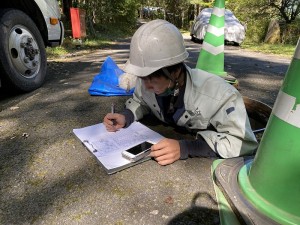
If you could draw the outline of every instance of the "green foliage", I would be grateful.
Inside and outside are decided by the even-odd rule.
[[[298,41],[300,34],[300,19],[298,19],[292,22],[293,23],[283,25],[282,28],[282,34],[281,43],[284,44],[289,44],[296,45],[297,41]]]
[[[267,31],[268,25],[270,20],[274,14],[274,11],[267,9],[263,10],[263,4],[264,0],[231,0],[226,6],[226,8],[230,9],[240,21],[246,28],[246,40],[244,41],[259,43],[263,41]]]
[[[189,1],[187,0],[178,1],[170,0],[165,0],[165,9],[167,13],[167,20],[169,21],[175,25],[180,28],[181,27],[183,26],[182,18],[182,14],[187,12]]]
[[[84,54],[88,54],[89,51],[97,50],[102,48],[111,46],[115,44],[115,40],[119,38],[123,38],[128,35],[121,32],[116,33],[112,33],[106,32],[108,33],[98,33],[96,38],[90,39],[85,39],[80,47],[76,46],[71,38],[66,38],[64,42],[63,46],[54,48],[47,48],[47,54],[49,59],[56,59],[62,57],[66,57],[70,56],[71,57],[73,53],[76,55]],[[255,43],[248,40],[242,43],[241,48],[244,49],[261,52],[264,53],[280,55],[288,57],[292,57],[294,53],[296,45],[294,44],[275,44]],[[189,34],[189,31],[185,30],[180,30],[184,34]]]
[[[263,42],[268,28],[269,20],[267,19],[261,19],[259,24],[257,21],[253,20],[249,20],[249,22],[247,24],[246,34],[246,38],[245,41],[247,41],[257,43]]]
[[[300,33],[295,24],[299,25],[294,18],[295,14],[299,15],[300,11],[299,4],[300,6],[300,1],[286,0],[287,1],[273,0],[230,0],[226,6],[228,8],[232,10],[239,20],[247,26],[246,41],[258,43],[263,42],[268,28],[269,23],[272,19],[276,19],[280,22],[285,21],[284,25],[285,24],[289,24],[287,25],[281,26],[281,39],[282,43],[294,43],[298,38]],[[292,3],[295,7],[290,7]],[[292,19],[293,22],[289,21]],[[298,6],[298,11],[296,10]]]
[[[98,38],[99,32],[102,34],[110,33],[118,35],[118,32],[122,33],[129,34],[136,29],[136,20],[142,7],[160,7],[164,10],[158,11],[153,11],[152,16],[146,19],[165,19],[174,24],[179,28],[189,29],[190,25],[190,21],[194,21],[194,16],[197,16],[200,10],[207,7],[213,7],[215,0],[135,0],[94,0],[90,1],[84,0],[64,0],[72,2],[74,8],[75,2],[78,7],[86,10],[86,25],[88,37]],[[281,39],[282,43],[293,43],[299,38],[299,22],[293,22],[300,12],[300,0],[225,0],[226,8],[230,9],[236,16],[246,27],[246,41],[258,43],[264,41],[270,19],[278,19],[278,21],[286,21],[288,25],[282,26]],[[65,24],[67,28],[70,27],[67,21]],[[58,0],[62,3],[63,0]]]
[[[138,4],[137,5],[138,0],[112,0],[108,1],[104,0],[96,0],[92,1],[86,1],[78,3],[78,7],[86,10],[86,21],[89,34],[95,34],[94,30],[106,31],[111,30],[111,26],[112,28],[121,30],[123,32],[127,32],[131,30],[135,26],[137,14]]]
[[[196,4],[200,6],[202,8],[213,7],[214,3],[214,0],[190,0],[189,3],[192,4]]]

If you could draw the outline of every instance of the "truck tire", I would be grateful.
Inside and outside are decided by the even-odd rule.
[[[31,18],[20,10],[12,9],[0,9],[0,73],[2,84],[2,86],[11,86],[16,89],[21,91],[28,92],[39,88],[43,83],[45,79],[47,67],[47,63],[45,47],[41,34]]]

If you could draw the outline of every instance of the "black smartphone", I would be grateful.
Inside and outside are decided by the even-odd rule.
[[[147,141],[128,149],[123,151],[122,154],[123,157],[133,162],[137,161],[145,157],[150,153],[150,149],[153,144]]]

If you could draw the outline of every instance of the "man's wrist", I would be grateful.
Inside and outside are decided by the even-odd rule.
[[[189,155],[187,145],[186,140],[179,140],[180,150],[180,159],[187,159]]]
[[[126,128],[130,126],[130,124],[134,122],[134,114],[128,109],[126,109],[119,114],[122,114],[125,118],[125,123],[124,128]]]

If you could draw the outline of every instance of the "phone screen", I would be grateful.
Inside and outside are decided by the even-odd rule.
[[[127,150],[126,151],[134,155],[136,155],[150,148],[153,144],[148,142],[144,142]]]

